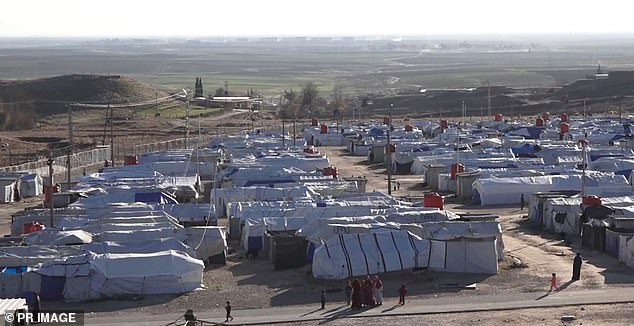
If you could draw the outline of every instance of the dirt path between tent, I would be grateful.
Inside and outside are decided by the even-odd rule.
[[[530,223],[526,217],[527,211],[521,211],[517,206],[505,207],[489,207],[473,206],[452,198],[447,200],[447,208],[457,212],[461,212],[498,215],[503,233],[503,239],[505,246],[505,250],[510,260],[514,257],[519,259],[529,267],[524,270],[534,279],[541,280],[542,284],[538,283],[531,284],[534,288],[548,287],[550,274],[556,272],[560,283],[572,288],[591,288],[630,285],[634,284],[634,276],[631,271],[606,254],[582,249],[579,243],[566,244],[559,236],[545,233]],[[387,187],[385,168],[380,164],[370,165],[364,156],[355,156],[348,154],[342,147],[319,147],[320,151],[328,156],[332,165],[338,167],[340,177],[355,175],[367,176],[368,180],[367,191],[377,190],[385,192]],[[412,175],[395,175],[394,179],[401,183],[400,189],[392,193],[396,196],[406,196],[421,197],[426,190],[422,186],[417,177]],[[567,284],[571,276],[572,260],[576,252],[581,252],[585,262],[583,266],[582,279],[578,282]]]
[[[414,272],[410,270],[383,274],[386,302],[396,302],[396,290],[400,284],[407,283],[411,298],[447,298],[488,294],[505,294],[521,292],[547,292],[550,273],[554,272],[560,275],[560,283],[565,283],[570,277],[573,251],[556,237],[545,234],[531,226],[527,219],[521,217],[517,207],[485,207],[473,206],[450,199],[446,208],[459,212],[487,213],[499,216],[508,258],[500,262],[499,274],[493,275],[446,273],[428,271]],[[139,321],[143,315],[173,313],[177,316],[187,309],[198,311],[221,310],[226,300],[231,300],[235,310],[295,305],[318,305],[320,289],[328,289],[330,301],[339,302],[343,299],[342,294],[343,282],[312,279],[307,268],[281,271],[274,271],[271,263],[262,258],[247,260],[236,241],[230,244],[232,251],[227,266],[209,269],[204,272],[204,282],[206,289],[179,296],[151,296],[81,303],[81,308],[97,317],[119,316],[123,315]],[[631,286],[634,282],[634,274],[603,253],[580,251],[588,261],[583,267],[582,280],[566,286],[576,289]],[[502,311],[477,314],[455,314],[445,322],[458,325],[496,325],[512,322],[537,325],[555,323],[558,314],[567,313],[584,314],[577,309],[554,308],[546,311],[542,309],[522,310],[516,313]],[[387,186],[385,168],[379,165],[368,165],[365,157],[348,155],[339,147],[320,147],[320,151],[328,155],[332,166],[337,166],[340,177],[355,176],[365,176],[368,180],[367,191],[385,191]],[[402,180],[400,189],[392,193],[396,196],[421,196],[424,189],[413,175],[396,175],[394,180]],[[382,325],[391,321],[383,318],[337,320],[333,325]],[[592,312],[601,320],[617,320],[609,324],[618,324],[632,314],[625,308],[608,315],[604,314],[598,309]],[[403,325],[420,325],[422,320],[435,320],[417,317],[399,317],[398,322]],[[77,304],[58,302],[44,304],[47,309],[77,308]],[[526,264],[526,268],[514,268],[512,257],[517,257]],[[464,288],[470,284],[477,284],[475,289]]]

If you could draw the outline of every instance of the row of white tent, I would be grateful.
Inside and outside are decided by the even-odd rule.
[[[310,260],[314,277],[339,279],[354,276],[420,267],[444,271],[497,274],[497,260],[504,255],[501,231],[497,222],[472,223],[455,221],[459,217],[448,211],[413,206],[381,193],[338,193],[332,198],[309,182],[292,178],[293,173],[304,173],[296,165],[314,161],[311,155],[290,151],[279,143],[279,138],[271,135],[256,136],[240,141],[234,137],[226,141],[217,140],[215,144],[224,144],[225,156],[232,159],[218,175],[223,179],[222,188],[214,189],[211,196],[218,212],[222,211],[229,217],[231,238],[239,239],[245,252],[253,254],[262,253],[266,256],[272,246],[276,247],[279,235],[307,240],[310,244],[306,252],[300,252],[301,257],[278,257],[274,259]],[[352,139],[357,136],[334,131],[323,135],[318,128],[308,128],[304,128],[304,137],[310,143],[318,145],[342,145],[344,139]],[[253,145],[258,137],[275,140],[264,141],[267,145],[264,150]],[[398,131],[405,137],[417,138],[420,132]],[[327,157],[324,165],[316,166],[316,170],[326,167]],[[385,128],[380,128],[372,132],[384,132]],[[286,177],[294,182],[281,182]],[[439,225],[428,222],[445,221]],[[281,164],[271,164],[278,159]]]
[[[225,228],[215,226],[215,207],[211,204],[180,204],[174,198],[196,199],[201,190],[201,175],[210,180],[214,178],[218,154],[210,151],[197,157],[192,150],[182,151],[174,150],[142,156],[139,162],[148,161],[139,165],[111,168],[106,168],[103,172],[82,177],[79,184],[70,191],[78,194],[78,200],[67,207],[54,209],[54,227],[50,227],[49,210],[29,210],[18,213],[13,217],[12,234],[22,239],[22,247],[0,247],[0,261],[5,271],[0,276],[4,297],[18,296],[27,291],[38,292],[43,300],[63,299],[70,301],[81,301],[105,298],[160,294],[179,294],[202,288],[205,262],[224,262],[227,249]],[[36,221],[47,226],[44,230],[22,235],[22,225]],[[196,224],[200,226],[183,227],[188,224]],[[161,172],[151,169],[161,166]]]

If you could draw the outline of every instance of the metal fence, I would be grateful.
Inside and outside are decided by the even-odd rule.
[[[145,153],[162,151],[173,149],[193,149],[199,147],[206,147],[209,136],[202,136],[200,137],[193,137],[188,139],[182,138],[159,142],[149,143],[133,146],[131,150],[116,146],[114,154],[115,160],[122,161],[125,155],[140,155]],[[101,146],[98,148],[87,151],[75,153],[70,156],[71,164],[71,171],[98,164],[102,164],[106,161],[111,159],[111,155],[110,146]],[[42,175],[48,175],[48,159],[41,159],[36,161],[4,167],[0,167],[0,172],[25,172],[36,173]],[[53,157],[54,161],[53,166],[55,174],[59,174],[66,173],[66,169],[67,155]]]
[[[102,163],[106,160],[110,160],[110,147],[105,146],[96,149],[72,154],[70,157],[72,170]],[[24,171],[44,175],[48,175],[48,159],[42,159],[36,161],[0,168],[0,172],[17,172]],[[66,166],[67,158],[64,154],[64,156],[53,157],[54,161],[53,165],[54,171],[57,174],[66,172]]]
[[[140,155],[146,153],[156,152],[173,149],[191,149],[203,147],[206,147],[209,137],[207,136],[202,136],[200,137],[182,138],[159,142],[142,144],[133,146],[131,150],[126,150],[123,155]],[[123,158],[122,153],[117,150],[115,152],[115,157],[119,160]]]

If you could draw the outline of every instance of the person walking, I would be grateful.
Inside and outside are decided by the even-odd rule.
[[[362,306],[362,287],[361,283],[358,279],[354,279],[351,284],[353,289],[352,296],[351,305],[352,309],[360,309]]]
[[[556,293],[557,291],[558,293],[559,289],[557,285],[557,280],[556,273],[552,273],[550,285],[550,289],[549,292],[551,292],[554,288]]]
[[[351,301],[352,293],[353,289],[350,281],[348,281],[346,285],[344,291],[345,293],[346,303],[349,307],[351,303]]]
[[[404,305],[405,303],[405,298],[408,292],[406,287],[405,284],[402,284],[398,291],[399,293],[399,302],[397,302],[401,305]]]
[[[325,309],[326,299],[326,292],[327,291],[323,290],[321,292],[321,308],[322,310]]]
[[[525,203],[524,194],[521,194],[520,201],[520,210],[523,210]]]
[[[367,275],[367,277],[363,282],[363,304],[367,306],[373,306],[375,305],[374,298],[374,283],[371,277]]]
[[[572,281],[576,281],[580,279],[580,274],[582,263],[582,258],[580,255],[580,253],[576,253],[576,255],[573,262],[573,266]]]
[[[183,315],[185,322],[184,326],[195,326],[196,324],[197,319],[192,309],[188,309],[184,315]]]
[[[374,283],[374,292],[373,290],[374,300],[376,305],[382,305],[383,301],[383,284],[381,280],[378,276],[375,276]]]
[[[225,305],[226,314],[226,318],[225,322],[232,321],[233,321],[234,318],[231,316],[231,312],[232,308],[230,302],[231,301],[226,301],[226,307]]]

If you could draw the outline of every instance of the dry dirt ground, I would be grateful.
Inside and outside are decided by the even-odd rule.
[[[391,317],[373,317],[338,319],[326,322],[331,326],[347,326],[351,325],[382,326],[396,323],[400,326],[435,325],[480,326],[517,325],[533,325],[537,326],[548,325],[589,325],[620,326],[631,325],[634,317],[634,306],[630,304],[616,304],[614,305],[603,305],[575,306],[560,308],[523,309],[510,311],[471,312],[466,313],[439,314]],[[323,325],[323,322],[297,322],[278,325],[297,326]],[[575,320],[568,322],[561,322],[561,316],[574,315]]]
[[[550,272],[558,273],[562,284],[570,278],[573,252],[577,250],[587,259],[582,272],[582,280],[568,285],[570,289],[586,289],[606,287],[624,287],[624,291],[631,291],[634,283],[634,273],[604,254],[582,250],[578,245],[566,246],[556,237],[545,234],[530,224],[517,207],[479,207],[450,201],[447,206],[457,212],[488,213],[500,216],[499,220],[503,228],[503,237],[508,258],[501,263],[498,275],[460,274],[425,271],[418,272],[406,271],[395,272],[382,275],[385,282],[386,301],[396,300],[396,290],[401,283],[406,283],[413,298],[449,297],[456,296],[475,296],[486,294],[547,291]],[[82,309],[96,318],[126,314],[137,320],[146,314],[158,314],[173,313],[177,317],[187,309],[198,311],[222,309],[225,301],[230,300],[235,309],[262,308],[274,306],[317,304],[320,290],[325,289],[330,293],[329,300],[343,301],[343,282],[313,279],[307,267],[293,270],[273,271],[273,265],[262,259],[247,260],[236,241],[232,243],[227,265],[209,267],[204,273],[205,289],[180,296],[160,295],[81,303],[45,302],[43,308]],[[595,306],[542,309],[480,313],[399,317],[399,323],[406,325],[418,325],[424,322],[463,325],[496,325],[510,323],[538,325],[549,325],[560,323],[558,318],[565,313],[573,313],[584,318],[570,324],[627,325],[633,316],[629,305],[599,305]],[[337,166],[341,176],[362,175],[368,178],[368,191],[386,189],[384,167],[368,165],[364,157],[350,156],[337,147],[327,148],[321,147],[321,151],[329,155],[332,165]],[[421,196],[424,190],[414,175],[396,175],[395,179],[401,182],[401,188],[392,194],[398,196]],[[0,225],[4,231],[10,220],[10,213],[38,203],[33,202],[0,206]],[[371,318],[367,320],[351,319],[333,321],[334,325],[354,325],[358,324],[383,325],[392,321],[385,318]],[[526,264],[527,268],[512,268],[509,257],[517,257]],[[467,290],[462,286],[477,282],[476,290]]]

